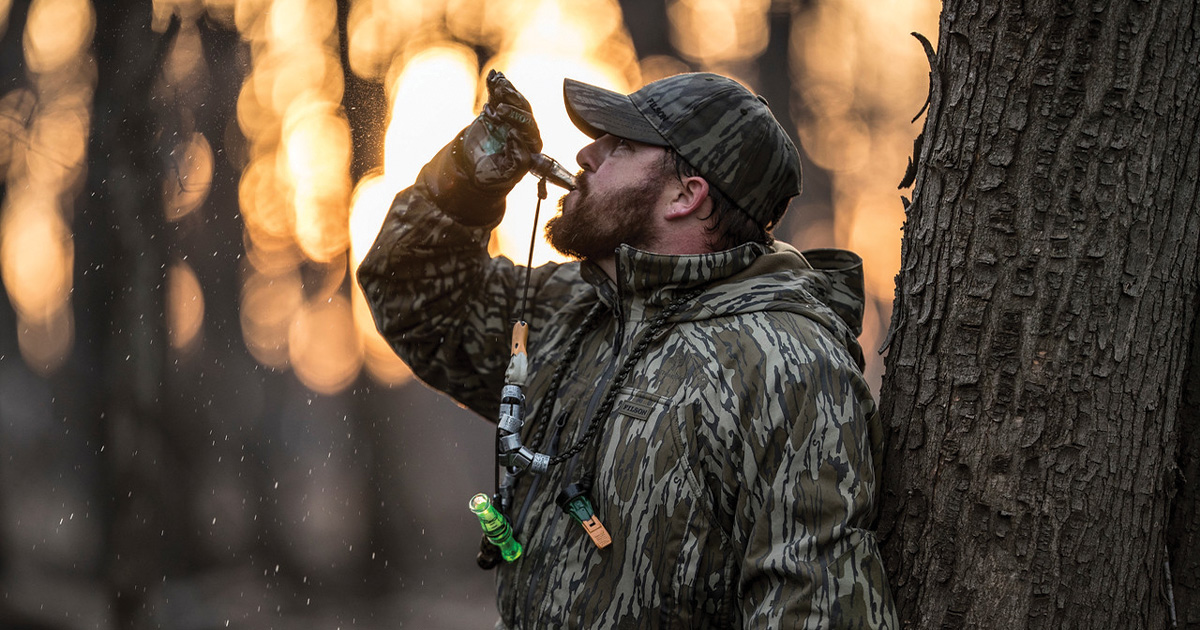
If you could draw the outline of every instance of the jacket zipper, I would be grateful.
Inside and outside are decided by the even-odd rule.
[[[621,259],[619,249],[615,254],[615,271],[616,297],[614,311],[617,327],[611,362],[615,364],[621,353],[625,332],[624,295],[624,284],[621,280],[622,276]],[[592,409],[589,409],[589,417]]]

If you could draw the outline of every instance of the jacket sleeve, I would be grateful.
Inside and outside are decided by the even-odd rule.
[[[374,243],[358,269],[357,276],[380,333],[420,379],[494,422],[510,352],[511,330],[525,270],[503,257],[490,258],[487,248],[491,231],[499,222],[499,215],[484,225],[471,226],[436,206],[426,186],[420,182],[396,196]],[[571,284],[558,273],[559,265],[549,264],[535,269],[530,278],[531,300],[541,310],[552,309],[556,293],[565,294]]]
[[[776,416],[765,424],[774,428],[754,452],[753,475],[749,480],[748,522],[739,589],[743,628],[899,628],[894,606],[873,532],[868,529],[873,513],[876,478],[875,465],[881,432],[870,391],[844,349],[809,347],[800,358],[784,362],[768,376],[768,388],[778,399],[769,413]]]

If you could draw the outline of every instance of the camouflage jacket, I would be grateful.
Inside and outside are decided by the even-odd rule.
[[[620,366],[665,304],[700,287],[704,291],[675,314],[626,379],[613,410],[587,448],[543,475],[522,475],[510,517],[526,554],[497,568],[500,628],[898,628],[874,535],[866,528],[872,517],[881,431],[872,397],[861,373],[857,335],[862,305],[861,274],[856,255],[825,249],[805,257],[788,245],[750,245],[710,255],[664,257],[624,247],[618,253],[618,283],[588,263],[546,264],[531,273],[528,408],[523,443],[536,451],[559,454],[577,442]],[[421,379],[495,422],[524,267],[486,253],[491,226],[467,227],[436,208],[419,185],[399,193],[358,276],[381,332]],[[582,528],[554,504],[555,495],[589,469],[595,474],[591,500],[614,542],[600,551]],[[554,410],[539,408],[569,338],[596,305],[603,310],[564,377]],[[812,269],[809,261],[852,267],[841,276]],[[542,424],[542,441],[530,443]]]

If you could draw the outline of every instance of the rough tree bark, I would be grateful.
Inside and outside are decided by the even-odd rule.
[[[890,430],[880,528],[886,563],[906,628],[1167,628],[1196,621],[1195,577],[1167,582],[1167,567],[1197,567],[1196,514],[1175,514],[1176,521],[1193,526],[1191,536],[1168,536],[1168,521],[1179,487],[1196,494],[1197,466],[1180,469],[1178,447],[1197,423],[1185,417],[1184,388],[1197,308],[1198,176],[1200,166],[1200,13],[1194,0],[981,2],[946,0],[932,68],[930,108],[918,152],[913,202],[908,208],[881,408]]]

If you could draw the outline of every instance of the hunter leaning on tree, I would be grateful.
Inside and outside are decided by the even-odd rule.
[[[424,168],[414,186],[398,194],[358,275],[380,330],[419,377],[495,423],[508,472],[494,498],[523,548],[517,559],[497,565],[499,628],[723,627],[897,628],[892,600],[872,530],[882,437],[875,404],[860,371],[861,269],[857,255],[832,249],[803,254],[769,235],[801,185],[799,154],[762,99],[726,77],[690,73],[661,79],[628,96],[567,79],[564,89],[568,114],[594,141],[578,153],[577,187],[560,201],[561,212],[546,227],[552,246],[578,261],[529,269],[487,255],[488,236],[504,215],[504,196],[529,169],[542,144],[528,104],[500,74],[492,74],[485,111]],[[528,318],[528,353],[511,351],[509,327]],[[497,555],[485,542],[480,561],[490,566]]]

